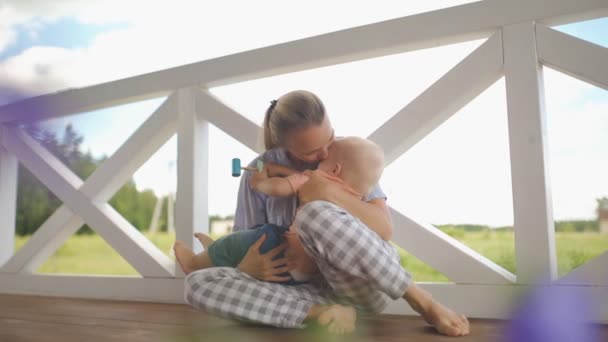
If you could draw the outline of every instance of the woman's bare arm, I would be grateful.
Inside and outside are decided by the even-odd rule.
[[[392,232],[393,228],[389,210],[385,199],[375,199],[368,202],[361,201],[348,193],[344,191],[333,191],[328,194],[328,201],[333,203],[345,209],[354,216],[358,218],[367,226],[378,234],[383,240],[388,241],[392,238]]]

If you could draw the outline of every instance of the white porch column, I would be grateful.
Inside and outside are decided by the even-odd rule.
[[[17,158],[3,147],[0,143],[0,266],[4,265],[13,255],[15,239],[16,217],[17,183],[18,181],[18,165]],[[0,142],[3,141],[1,137],[5,128],[4,126],[0,125]]]
[[[541,280],[554,280],[557,274],[553,218],[548,167],[548,157],[542,68],[538,61],[534,26],[534,22],[525,22],[504,27],[503,37],[504,41],[504,65],[506,85],[513,198],[515,242],[517,277],[518,283],[529,283]]]
[[[203,120],[196,105],[196,88],[183,88],[178,91],[178,105],[179,111],[177,159],[177,185],[175,219],[176,239],[183,241],[192,246],[196,253],[202,251],[200,244],[194,242],[193,232],[199,232],[208,233],[208,158],[209,146],[208,137],[209,133],[208,122]],[[176,274],[183,274],[177,265]]]

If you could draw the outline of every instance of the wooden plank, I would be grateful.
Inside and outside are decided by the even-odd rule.
[[[45,320],[37,321],[33,319],[0,319],[0,338],[4,341],[128,341],[267,341],[292,341],[296,342],[317,341],[350,341],[354,342],[387,341],[416,341],[425,342],[448,341],[452,339],[440,335],[420,318],[384,315],[357,319],[357,330],[352,334],[341,336],[331,335],[317,325],[310,324],[308,328],[300,329],[282,329],[259,325],[236,323],[220,325],[204,321],[199,325],[192,324],[188,326],[178,325],[153,325],[131,321],[124,322],[121,326],[105,326],[106,321],[92,321],[76,318],[68,320],[64,323]],[[472,334],[458,339],[464,341],[492,341],[501,339],[503,322],[492,320],[471,320]],[[211,318],[210,314],[204,317]]]
[[[263,149],[258,142],[258,135],[261,134],[262,128],[258,125],[231,108],[207,90],[201,88],[201,91],[196,93],[197,109],[198,113],[205,119],[238,141],[252,150],[261,154]]]
[[[537,281],[554,280],[557,274],[553,217],[549,177],[546,126],[546,115],[544,107],[544,94],[542,69],[537,59],[534,23],[528,22],[505,27],[503,32],[508,121],[513,203],[517,278],[519,283],[533,283]]]
[[[499,79],[502,75],[503,69],[502,42],[501,33],[497,32],[468,56],[407,105],[369,136],[371,140],[379,144],[385,150],[385,164],[388,165],[399,157]]]
[[[16,224],[16,206],[18,178],[18,163],[16,157],[3,147],[1,137],[5,128],[0,124],[0,214],[0,266],[4,265],[12,256],[15,242]]]
[[[570,285],[587,285],[608,286],[608,252],[604,252],[604,253],[573,270],[561,278],[557,281],[559,284]]]
[[[196,88],[187,88],[178,90],[179,102],[178,144],[177,159],[177,184],[175,218],[176,239],[186,242],[197,254],[203,250],[199,242],[195,243],[194,232],[209,233],[208,210],[208,185],[209,123],[203,119],[204,115],[202,108],[197,108],[196,97],[200,90]],[[183,277],[181,270],[176,264],[176,274]]]
[[[312,324],[306,329],[279,329],[265,326],[244,324],[236,321],[221,319],[215,316],[196,311],[185,305],[157,304],[146,303],[25,296],[12,296],[0,295],[0,307],[8,309],[0,311],[0,336],[3,340],[12,341],[23,339],[36,341],[45,340],[55,341],[61,338],[75,339],[77,341],[124,339],[131,341],[142,339],[148,341],[157,338],[162,341],[173,340],[204,340],[215,341],[219,340],[234,341],[246,340],[261,341],[308,341],[312,340],[353,341],[448,341],[452,339],[440,336],[419,317],[389,314],[375,315],[358,315],[356,332],[343,338],[326,335],[317,326]],[[465,341],[491,341],[503,339],[505,321],[469,318],[471,327],[471,335],[458,339]],[[590,328],[597,329],[601,341],[608,336],[608,325],[590,325]],[[435,287],[429,284],[426,288],[439,296],[443,296],[442,286]],[[482,287],[475,290],[487,293],[490,300],[494,300],[491,293]],[[469,292],[465,289],[454,289],[459,294]],[[138,333],[141,331],[152,332],[153,336]],[[468,297],[462,297],[461,302],[467,301]],[[96,332],[94,336],[88,333],[92,331]]]
[[[115,328],[135,330],[140,329],[142,330],[153,331],[157,333],[167,333],[172,332],[175,328],[174,324],[168,324],[168,322],[161,322],[155,323],[109,318],[104,319],[73,316],[68,316],[48,314],[44,314],[34,311],[26,311],[22,310],[18,307],[7,307],[6,311],[0,312],[0,320],[5,319],[17,320],[58,325],[70,325],[87,326],[90,328]],[[171,315],[171,317],[178,315]]]
[[[536,33],[538,56],[542,63],[566,74],[604,89],[608,91],[608,49],[603,47],[540,25],[536,25]]]
[[[0,318],[0,339],[4,341],[35,341],[39,342],[48,341],[132,341],[160,341],[167,336],[162,338],[157,331],[153,331],[142,329],[131,329],[103,327],[94,327],[71,324],[60,324],[17,319],[12,319]]]
[[[100,322],[104,325],[122,327],[124,323],[132,321],[136,323],[149,323],[152,328],[160,324],[171,325],[188,325],[193,323],[200,324],[204,323],[203,315],[191,306],[184,304],[151,303],[128,301],[113,301],[94,299],[55,297],[20,295],[0,295],[0,302],[3,309],[0,313],[0,317],[8,318],[27,319],[28,316],[39,315],[39,320],[61,322],[72,321],[76,318],[83,318],[91,322]],[[134,315],[134,311],[139,312]]]
[[[211,315],[194,311],[186,305],[149,304],[128,302],[119,303],[94,300],[80,300],[61,298],[14,296],[0,296],[0,307],[11,308],[0,313],[5,319],[0,321],[0,338],[9,334],[29,337],[34,340],[39,337],[58,340],[68,331],[76,335],[70,337],[79,338],[82,330],[84,332],[78,341],[87,340],[86,329],[96,331],[98,338],[108,339],[107,334],[121,334],[122,329],[129,330],[132,338],[138,338],[137,330],[153,331],[163,341],[199,340],[208,341],[312,341],[400,341],[404,340],[421,341],[442,341],[450,338],[438,336],[420,317],[408,317],[392,315],[359,316],[357,322],[358,329],[354,334],[343,337],[328,335],[312,323],[308,329],[279,329],[265,326],[244,324],[236,321],[221,319]],[[492,320],[471,320],[472,335],[461,339],[465,341],[483,341],[494,340],[501,335],[503,322]],[[27,331],[28,322],[33,323],[29,325],[34,332]],[[8,341],[19,340],[11,337]],[[72,330],[66,329],[70,325]],[[83,312],[80,316],[78,310]]]
[[[176,132],[176,121],[172,116],[175,111],[175,96],[170,96],[123,144],[111,157],[102,163],[84,183],[80,189],[82,193],[102,203],[108,201],[132,175],[139,168]],[[83,220],[72,212],[66,205],[63,205],[48,218],[28,241],[0,271],[7,272],[34,272],[73,234],[84,224]]]
[[[603,17],[608,13],[608,5],[605,0],[513,0],[506,2],[502,0],[486,0],[390,20],[243,52],[89,87],[36,97],[0,107],[0,122],[19,122],[46,119],[164,95],[175,89],[198,85],[210,87],[303,70],[460,42],[487,37],[505,25],[534,20],[554,25]]]
[[[163,276],[172,277],[174,264],[169,258],[107,203],[92,202],[91,198],[78,190],[82,185],[82,181],[49,152],[20,128],[16,127],[5,131],[3,142],[7,149],[13,152],[28,169],[61,200],[74,212],[78,214],[128,262],[143,276]]]
[[[475,251],[431,225],[419,223],[412,219],[391,208],[391,212],[395,229],[393,235],[394,242],[456,283],[475,284],[510,284],[515,282],[515,276],[511,273]]]

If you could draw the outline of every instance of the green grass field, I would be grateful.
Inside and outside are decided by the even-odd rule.
[[[43,273],[86,274],[133,275],[138,273],[97,235],[77,235],[70,238],[37,272]],[[596,233],[570,233],[560,232],[556,234],[559,275],[564,274],[608,250],[608,235]],[[459,230],[455,230],[448,233],[483,255],[510,271],[515,273],[514,245],[513,233],[508,231],[496,231],[466,232]],[[444,276],[404,251],[400,251],[403,266],[413,274],[416,281],[435,281],[444,282],[449,280]],[[174,240],[173,234],[160,233],[155,235],[146,234],[156,246],[173,258],[170,251]],[[16,249],[20,249],[29,237],[16,237]]]

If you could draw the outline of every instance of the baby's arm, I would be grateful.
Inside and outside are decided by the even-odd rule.
[[[270,163],[264,163],[264,169],[260,172],[253,172],[250,178],[250,185],[252,189],[265,194],[273,196],[291,196],[295,194],[297,188],[294,185],[294,177],[299,180],[302,177],[306,177],[294,170],[278,164]]]
[[[294,195],[294,191],[289,183],[286,178],[280,177],[272,177],[259,180],[258,181],[254,180],[255,177],[251,176],[251,185],[254,190],[271,196],[280,196],[284,197]]]
[[[274,163],[273,163],[268,162],[264,163],[264,169],[266,169],[269,177],[285,177],[290,176],[290,175],[299,173],[298,171],[282,165]]]

